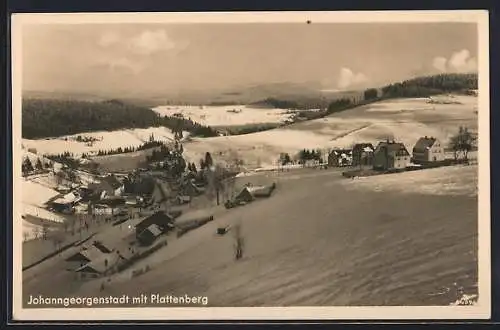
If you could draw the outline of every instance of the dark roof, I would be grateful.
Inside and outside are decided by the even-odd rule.
[[[390,156],[408,156],[409,154],[408,150],[406,148],[403,143],[397,142],[380,142],[377,147],[377,149],[386,148],[387,148],[387,151]]]
[[[370,143],[357,143],[359,144],[355,144],[353,148],[353,152],[363,151],[365,148],[369,148],[373,150],[375,149],[374,146]]]
[[[94,246],[90,246],[90,247],[85,248],[74,254],[66,259],[66,261],[87,261],[89,262],[102,256],[103,252],[101,250]]]
[[[159,211],[147,217],[135,226],[137,230],[138,227],[140,231],[144,229],[148,227],[152,224],[163,225],[170,223],[174,221],[174,218],[170,215],[163,211]]]
[[[433,146],[437,139],[433,137],[421,137],[417,142],[414,147],[413,150],[415,152],[423,152],[427,149],[431,148]]]
[[[89,263],[82,266],[75,270],[77,271],[75,272],[92,273],[97,274],[101,274],[102,272],[102,271],[93,265],[92,265]]]
[[[110,175],[103,178],[102,181],[108,183],[113,189],[117,189],[122,186],[122,184],[114,175]]]
[[[253,199],[253,195],[252,194],[247,187],[246,187],[241,190],[241,191],[235,198],[235,200],[238,200],[249,201]]]
[[[352,153],[352,150],[350,149],[334,149],[328,154],[331,155],[348,154]]]
[[[104,253],[109,253],[113,251],[109,248],[105,246],[105,245],[98,241],[94,241],[93,246],[94,246],[99,250]]]
[[[147,227],[144,231],[148,231],[156,237],[156,236],[160,236],[162,233],[162,231],[157,224],[151,224],[151,225]]]

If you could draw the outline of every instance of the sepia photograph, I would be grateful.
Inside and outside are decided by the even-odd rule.
[[[488,12],[480,11],[366,12],[312,12],[17,14],[12,16],[13,223],[13,311],[18,320],[72,320],[151,319],[157,320],[336,319],[478,319],[490,317],[490,233]]]

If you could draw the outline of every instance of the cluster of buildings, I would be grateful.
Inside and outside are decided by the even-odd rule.
[[[86,184],[78,184],[72,183],[65,185],[59,185],[56,189],[60,194],[48,200],[46,204],[49,210],[55,212],[69,215],[74,214],[104,215],[113,213],[113,209],[128,197],[124,195],[124,182],[120,180],[114,175],[109,175],[97,178],[94,182]]]
[[[368,166],[374,169],[379,170],[404,169],[412,164],[421,165],[445,161],[445,153],[444,146],[437,138],[425,136],[420,138],[416,143],[411,154],[403,143],[392,140],[380,141],[376,147],[369,143],[359,143],[350,149],[336,149],[331,151],[328,155],[328,165],[333,167],[352,166]]]
[[[138,219],[131,219],[129,218],[118,225],[113,227],[114,230],[103,233],[97,236],[100,240],[94,240],[90,242],[82,244],[78,251],[66,258],[67,269],[76,273],[82,278],[94,278],[113,273],[119,271],[136,259],[143,253],[149,249],[163,235],[174,229],[175,215],[160,210],[148,216]],[[166,244],[166,239],[162,243]]]
[[[95,177],[95,181],[84,184],[67,184],[61,187],[60,194],[46,202],[47,208],[52,212],[66,214],[70,216],[82,215],[86,222],[79,225],[87,225],[87,219],[94,219],[98,216],[105,218],[106,222],[110,222],[111,226],[80,245],[75,253],[66,259],[67,269],[76,272],[81,278],[98,277],[118,271],[125,265],[140,257],[142,253],[166,242],[166,238],[160,240],[161,236],[177,227],[175,221],[182,213],[179,207],[176,211],[174,205],[189,203],[193,197],[203,194],[205,189],[201,176],[191,172],[184,173],[180,179],[172,179],[164,170],[137,170],[132,173],[122,174],[110,174],[100,177]]]

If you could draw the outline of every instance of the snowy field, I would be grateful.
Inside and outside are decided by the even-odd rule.
[[[370,189],[343,189],[351,182],[330,171],[320,171],[321,175],[305,175],[295,180],[280,180],[274,197],[254,202],[244,207],[221,211],[212,222],[178,239],[171,239],[167,247],[142,260],[132,268],[151,266],[151,271],[132,279],[129,271],[112,277],[104,291],[100,290],[101,280],[85,282],[80,288],[72,288],[71,295],[89,295],[104,296],[115,293],[134,295],[146,293],[205,295],[209,297],[209,305],[222,307],[265,306],[382,306],[387,305],[422,306],[448,305],[456,301],[457,288],[461,286],[466,294],[477,295],[477,198],[464,194],[434,194],[429,191],[402,193],[392,185],[375,192]],[[461,166],[432,170],[425,175],[425,184],[445,184],[450,176],[474,184],[474,167]],[[233,235],[215,236],[217,227],[241,223],[245,244],[244,258],[237,262],[233,260]],[[39,284],[23,283],[23,293],[68,296],[62,280],[60,286],[50,287]],[[400,184],[407,186],[418,178],[411,178],[405,174],[398,175]],[[260,178],[254,176],[240,181],[260,184]]]
[[[68,151],[77,154],[97,152],[99,150],[107,150],[129,147],[137,147],[148,141],[152,133],[156,141],[173,141],[173,135],[170,129],[163,127],[151,127],[146,129],[132,129],[113,131],[104,131],[88,133],[82,133],[73,135],[54,138],[29,140],[31,139],[23,139],[23,147],[26,149],[32,148],[36,150],[38,154],[56,154]],[[97,140],[91,144],[84,142],[79,142],[76,140],[77,136],[94,138]],[[185,132],[184,136],[188,135]]]
[[[279,123],[283,122],[291,118],[293,114],[288,109],[262,108],[254,108],[243,105],[219,106],[173,106],[160,106],[152,109],[156,112],[163,116],[165,115],[172,116],[176,114],[181,114],[186,119],[190,118],[194,121],[204,125],[213,126],[238,126],[248,124]]]
[[[325,152],[332,148],[351,148],[355,143],[366,142],[377,144],[380,140],[391,139],[403,142],[410,151],[421,136],[434,136],[446,144],[452,135],[456,133],[460,125],[464,125],[473,130],[477,130],[477,98],[473,96],[436,96],[431,104],[427,98],[413,98],[389,100],[382,101],[341,112],[325,118],[298,123],[282,128],[242,135],[224,137],[202,138],[195,138],[184,144],[185,155],[188,161],[198,163],[208,150],[221,162],[232,162],[236,158],[244,160],[246,166],[253,168],[274,165],[281,152],[289,153],[292,157],[302,149],[321,149]],[[70,151],[76,154],[104,149],[115,149],[119,147],[137,146],[148,140],[151,133],[159,140],[170,140],[172,136],[171,130],[164,128],[141,129],[79,134],[103,139],[90,146],[73,140],[76,136],[46,140],[23,140],[24,148],[35,148],[39,154]],[[285,118],[285,110],[275,109],[241,108],[241,113],[227,112],[234,109],[239,111],[241,107],[185,107],[165,106],[155,109],[169,115],[184,111],[183,115],[201,123],[213,125],[237,125],[268,122],[272,119],[278,121]],[[120,164],[125,158],[142,158],[136,154],[106,156],[103,162],[112,163],[115,157]],[[189,113],[197,114],[197,118]]]
[[[451,99],[461,104],[452,104],[440,103],[428,104],[428,99],[421,98],[390,100],[378,102],[335,114],[325,118],[298,123],[284,128],[275,129],[246,135],[200,139],[196,139],[191,143],[185,145],[187,157],[197,162],[207,150],[225,159],[237,155],[257,167],[273,165],[281,152],[286,152],[293,156],[300,150],[306,148],[322,149],[326,151],[332,148],[351,148],[355,143],[364,142],[369,142],[375,145],[381,140],[392,139],[402,142],[410,152],[419,137],[430,136],[436,137],[445,144],[449,141],[450,137],[457,132],[460,125],[465,125],[473,131],[477,130],[477,115],[475,111],[477,103],[477,98],[472,96],[456,96]]]

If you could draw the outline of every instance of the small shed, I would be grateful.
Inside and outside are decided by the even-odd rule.
[[[254,200],[254,198],[250,190],[252,188],[248,187],[244,187],[239,194],[235,197],[235,201],[240,202],[250,202]]]

